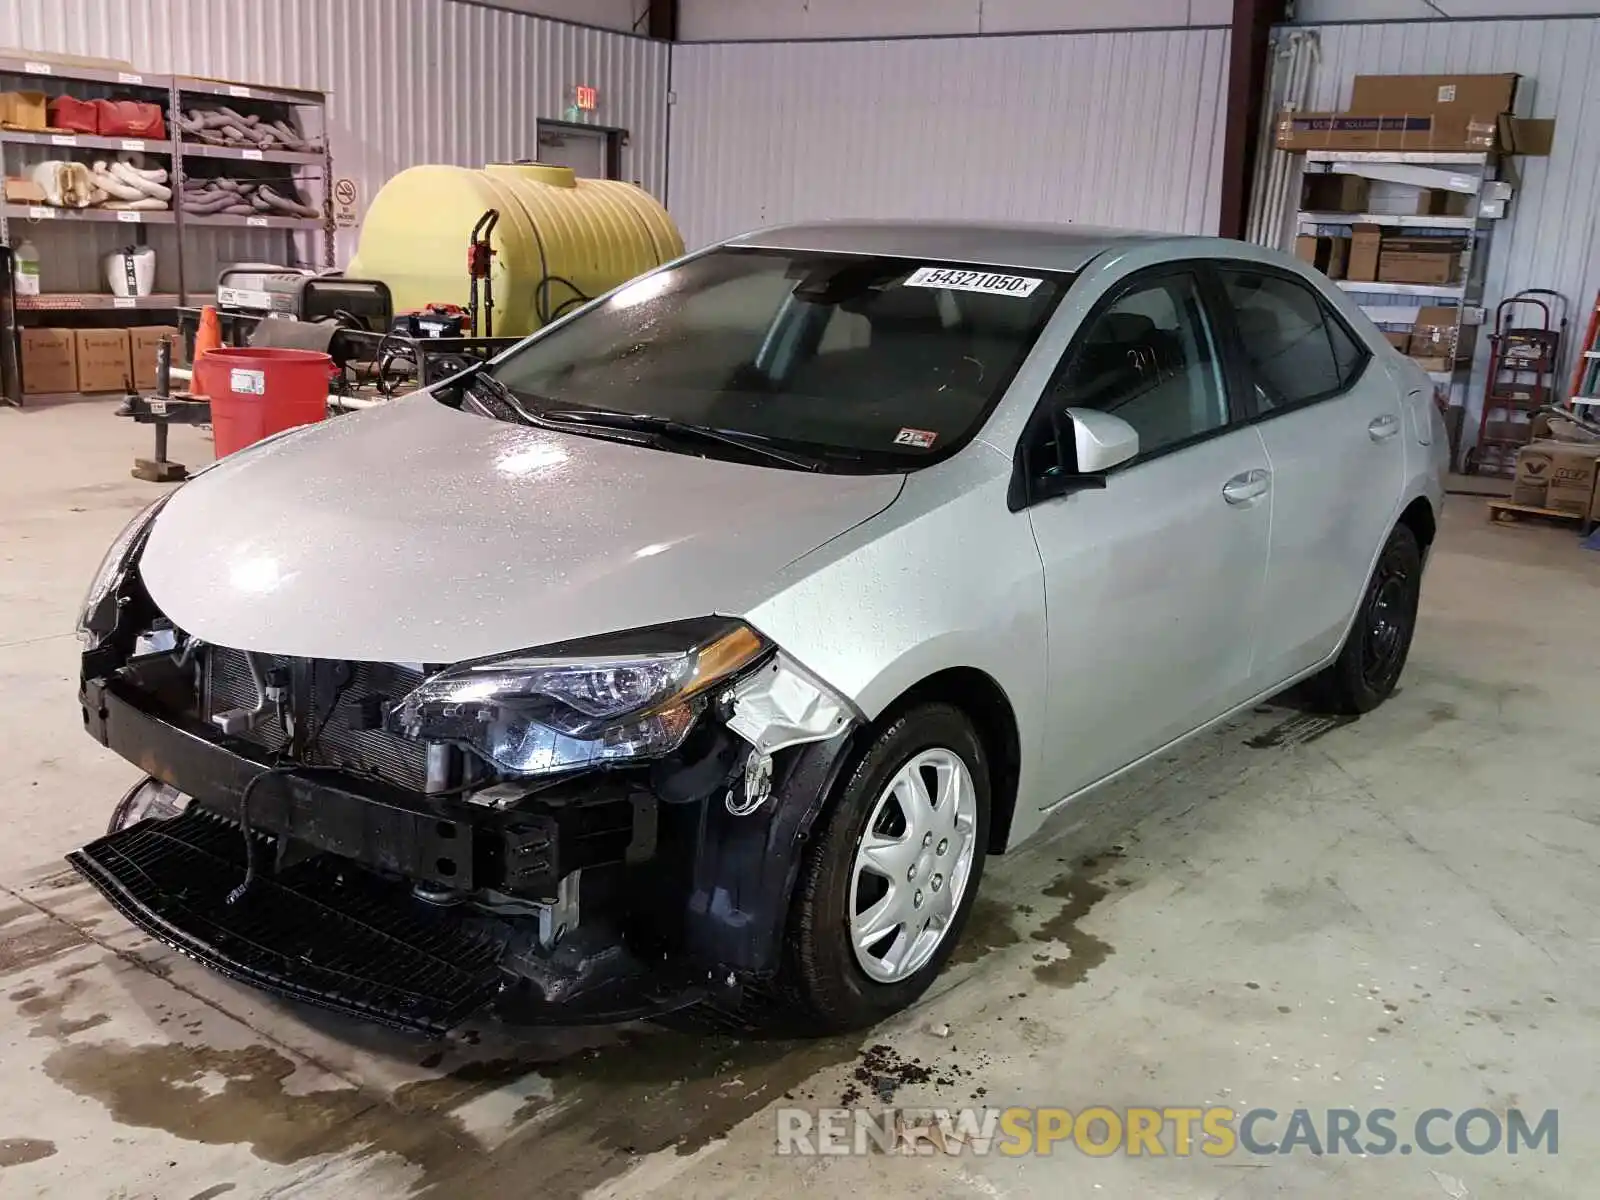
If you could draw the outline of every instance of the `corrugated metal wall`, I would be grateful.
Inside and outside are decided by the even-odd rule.
[[[1556,119],[1555,145],[1549,157],[1521,157],[1514,160],[1522,182],[1508,215],[1493,231],[1484,292],[1491,315],[1494,303],[1525,287],[1558,289],[1570,303],[1569,356],[1560,380],[1563,395],[1570,376],[1571,346],[1581,336],[1600,281],[1600,51],[1600,18],[1396,23],[1320,26],[1321,56],[1310,99],[1313,109],[1334,109],[1347,103],[1355,74],[1488,73],[1515,72],[1523,76],[1518,88],[1518,115]],[[1477,420],[1488,344],[1480,339],[1473,380],[1468,391],[1469,417]]]
[[[727,43],[680,45],[674,49],[669,207],[693,247],[745,229],[788,220],[836,216],[979,217],[1092,223],[1211,233],[1217,225],[1221,119],[1228,39],[1225,29],[857,42]]]
[[[666,91],[670,50],[667,44],[449,0],[0,0],[0,44],[52,52],[124,58],[149,71],[203,75],[330,91],[331,143],[336,174],[357,179],[363,202],[396,171],[423,161],[478,166],[486,161],[535,156],[537,119],[564,119],[574,85],[596,86],[601,102],[594,122],[628,130],[622,173],[660,197],[666,180]],[[214,279],[214,261],[282,256],[282,238],[210,230],[193,232],[191,279]],[[343,234],[341,260],[353,250],[353,235]],[[216,246],[216,257],[206,262],[206,246]]]

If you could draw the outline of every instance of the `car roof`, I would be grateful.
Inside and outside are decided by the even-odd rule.
[[[731,246],[878,255],[1075,272],[1103,253],[1162,242],[1170,243],[1175,256],[1200,256],[1217,253],[1217,239],[1071,224],[994,223],[974,221],[914,221],[834,220],[777,226],[738,236],[724,243]]]

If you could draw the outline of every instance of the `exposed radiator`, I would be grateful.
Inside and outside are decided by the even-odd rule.
[[[381,729],[354,729],[350,723],[354,699],[380,693],[395,702],[423,680],[419,672],[384,664],[350,663],[354,674],[330,717],[324,700],[318,706],[311,728],[322,727],[312,762],[349,766],[374,774],[397,786],[421,792],[426,786],[426,745],[392,735]],[[226,710],[255,707],[256,691],[245,652],[213,645],[208,648],[203,714],[207,719]],[[287,735],[271,708],[254,727],[238,736],[271,752],[283,747]],[[330,682],[345,664],[322,660],[311,660],[312,694],[324,698],[333,690]],[[293,659],[268,655],[256,655],[262,674],[277,666],[288,667]]]

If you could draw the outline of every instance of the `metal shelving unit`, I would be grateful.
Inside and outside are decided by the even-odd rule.
[[[1442,285],[1336,280],[1335,284],[1343,290],[1361,293],[1403,296],[1462,299],[1467,289],[1464,285]]]
[[[238,147],[213,145],[208,143],[185,140],[181,144],[184,159],[206,158],[308,165],[323,165],[326,161],[326,154],[318,152],[270,149],[254,149]]]
[[[182,92],[189,94],[259,101],[300,106],[323,106],[327,101],[324,93],[311,90],[264,86],[196,76],[179,76],[178,81]]]
[[[43,295],[17,298],[16,309],[21,312],[147,310],[172,310],[183,306],[181,298],[177,293],[157,293],[135,297],[121,297],[103,293],[51,293]]]
[[[179,290],[138,297],[118,297],[105,293],[56,293],[16,298],[16,304],[0,310],[0,350],[14,354],[19,315],[49,313],[110,313],[122,310],[162,312],[190,306],[184,266],[186,232],[269,230],[286,234],[286,263],[300,258],[294,247],[295,236],[322,233],[316,256],[326,268],[334,266],[335,242],[331,200],[332,167],[324,93],[211,79],[68,65],[34,58],[0,55],[0,89],[16,86],[58,94],[77,84],[101,85],[97,92],[131,93],[164,106],[170,134],[167,139],[120,138],[96,135],[0,130],[0,178],[6,174],[6,146],[61,150],[63,158],[78,150],[147,154],[170,160],[169,182],[175,203],[169,210],[73,209],[0,202],[0,247],[13,244],[13,224],[31,232],[66,231],[82,223],[115,223],[135,226],[133,239],[144,245],[146,226],[169,228],[177,233],[172,257]],[[275,214],[187,214],[180,207],[186,160],[271,164],[320,169],[322,217],[308,218]],[[322,151],[217,145],[183,138],[171,114],[182,111],[186,98],[207,107],[217,99],[317,110],[317,133],[323,140]],[[0,379],[0,403],[21,404],[20,382],[14,373]]]
[[[172,141],[164,139],[160,140],[137,138],[106,137],[97,135],[36,133],[12,130],[0,130],[0,140],[14,144],[73,149],[105,149],[110,151],[149,153],[169,156],[172,152]]]
[[[1305,173],[1348,174],[1405,187],[1440,190],[1468,197],[1468,214],[1338,213],[1304,210],[1296,213],[1297,227],[1303,232],[1365,224],[1429,235],[1450,232],[1466,235],[1458,282],[1445,285],[1337,280],[1339,288],[1354,295],[1366,314],[1378,325],[1414,325],[1423,304],[1406,303],[1412,299],[1437,305],[1441,301],[1452,302],[1458,316],[1454,334],[1458,352],[1450,370],[1429,372],[1430,379],[1451,398],[1459,384],[1464,404],[1471,370],[1470,354],[1462,356],[1463,329],[1483,323],[1483,279],[1494,222],[1503,216],[1512,195],[1510,185],[1498,178],[1500,156],[1482,152],[1352,151],[1314,150],[1305,153]]]
[[[255,215],[229,214],[196,215],[191,214],[183,217],[183,225],[188,226],[273,229],[312,232],[323,229],[325,222],[312,218],[302,218],[268,214]]]
[[[180,228],[250,228],[286,231],[292,243],[293,234],[322,231],[322,265],[330,269],[335,263],[335,232],[331,204],[332,166],[326,115],[326,94],[315,91],[263,86],[192,76],[176,76],[173,81],[171,112],[183,111],[185,96],[262,103],[317,110],[322,151],[302,151],[219,145],[182,137],[176,128],[172,130],[178,150],[174,160],[174,195],[181,195],[186,160],[217,160],[321,167],[323,213],[321,219],[269,214],[250,215],[240,214],[180,215]]]
[[[1390,227],[1469,230],[1475,228],[1478,219],[1471,216],[1422,215],[1407,215],[1383,213],[1352,213],[1303,211],[1298,214],[1301,223],[1332,225],[1369,224]]]
[[[175,225],[178,217],[172,210],[140,210],[97,208],[74,209],[16,204],[6,204],[3,209],[8,222],[41,223],[57,222],[68,223],[114,223],[138,225]]]

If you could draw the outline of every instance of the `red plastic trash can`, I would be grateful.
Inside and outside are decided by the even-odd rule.
[[[275,433],[297,426],[318,422],[325,418],[332,361],[327,353],[298,349],[276,348],[223,348],[206,352],[195,366],[196,388],[210,398],[215,454],[221,458]]]

